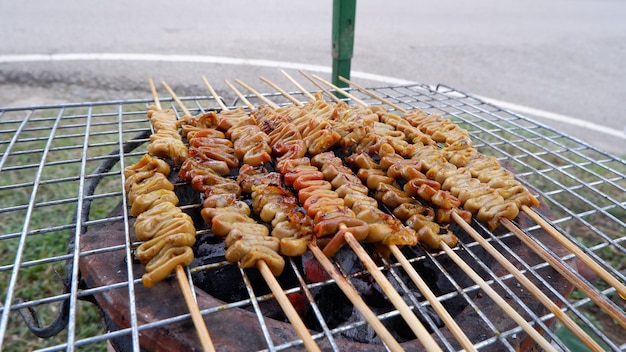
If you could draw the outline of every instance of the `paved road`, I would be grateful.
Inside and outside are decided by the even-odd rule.
[[[533,0],[522,2],[486,0],[425,2],[399,1],[358,1],[353,70],[382,76],[376,80],[356,79],[367,85],[389,84],[400,80],[433,84],[444,83],[463,91],[508,103],[539,120],[615,154],[626,155],[626,108],[626,2],[618,0]],[[239,65],[235,59],[259,59],[271,66],[277,61],[328,67],[331,63],[330,44],[332,5],[331,0],[300,2],[282,0],[252,1],[171,1],[155,0],[92,2],[73,0],[43,1],[0,1],[2,44],[0,48],[0,105],[35,104],[46,101],[81,101],[105,98],[147,97],[146,77],[169,81],[179,93],[204,94],[199,75],[205,75],[214,82],[237,78],[252,82],[260,75],[279,80],[283,79],[275,67]],[[190,55],[214,62],[148,61],[130,60],[127,54]],[[53,54],[61,60],[73,53],[86,54],[70,60],[51,61],[46,56],[43,60],[26,61],[28,54]],[[577,127],[572,122],[592,122],[591,128]],[[103,58],[93,56],[101,53],[125,54]]]

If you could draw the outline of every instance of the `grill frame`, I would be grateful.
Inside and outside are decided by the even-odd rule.
[[[47,347],[42,350],[69,350],[103,340],[123,336],[130,337],[130,349],[139,350],[139,336],[142,331],[190,319],[186,312],[169,320],[139,326],[133,286],[141,284],[138,279],[132,280],[134,273],[132,260],[125,263],[132,285],[118,284],[128,290],[130,297],[130,328],[81,338],[77,337],[80,327],[76,320],[80,299],[109,290],[115,287],[79,288],[78,260],[93,253],[80,253],[81,236],[87,229],[116,220],[105,216],[91,221],[92,203],[117,198],[126,205],[120,170],[145,152],[144,144],[151,130],[144,109],[152,100],[140,99],[0,109],[0,172],[18,175],[32,171],[33,182],[1,183],[0,192],[32,191],[26,204],[3,205],[0,212],[14,215],[25,211],[22,230],[0,234],[0,243],[14,242],[19,238],[13,262],[3,261],[0,267],[0,276],[9,278],[9,284],[2,297],[4,306],[11,306],[11,311],[3,309],[0,324],[0,338],[7,347],[7,329],[10,324],[8,315],[15,316],[18,308],[55,305],[65,299],[69,301],[67,338],[65,343]],[[626,234],[613,238],[599,227],[592,216],[601,216],[617,227],[626,228],[626,224],[611,212],[626,212],[626,171],[626,162],[519,114],[503,109],[445,85],[432,86],[416,84],[371,88],[378,94],[406,108],[417,108],[450,116],[454,122],[469,130],[473,141],[484,154],[497,155],[501,162],[513,164],[519,178],[527,186],[539,189],[541,196],[557,214],[551,222],[560,227],[568,227],[578,223],[598,237],[599,243],[581,248],[619,279],[626,282],[624,274],[617,270],[598,252],[610,250],[625,254]],[[39,297],[20,304],[14,294],[18,285],[24,286],[14,269],[51,263],[64,264],[70,261],[67,293]],[[22,250],[29,238],[66,231],[70,252],[23,261]],[[507,233],[496,235],[490,233],[488,240],[507,249],[507,255],[516,258],[523,270],[553,295],[562,294],[537,272],[546,270],[548,263],[529,265],[504,243],[514,235]],[[55,226],[32,229],[38,209],[74,204],[75,219],[82,220],[62,223]],[[613,342],[582,313],[581,308],[593,303],[586,297],[570,301],[559,296],[559,303],[586,325],[612,350],[626,350],[626,345]],[[485,348],[502,343],[508,350],[514,350],[513,336],[522,334],[521,328],[516,327],[488,337],[476,345]],[[41,188],[78,181],[76,193],[48,201],[37,198]],[[219,108],[211,96],[198,96],[181,98],[193,113]],[[506,286],[510,296],[517,297],[509,287],[515,281],[510,274],[498,275],[488,269],[490,286]],[[542,327],[547,337],[558,338],[550,329],[554,315],[550,313],[533,317],[531,322]],[[79,164],[79,173],[50,179],[50,169]],[[268,350],[281,350],[300,345],[297,340],[275,346],[270,335],[265,332]],[[102,181],[117,182],[117,191],[91,194]],[[329,329],[312,337],[327,338],[355,326],[346,325],[336,329]],[[477,293],[478,286],[457,287],[457,294],[473,302],[468,295]],[[57,153],[80,150],[78,157],[67,160],[54,160]],[[20,165],[15,160],[42,153],[38,163]],[[562,204],[568,199],[583,203],[585,208],[580,211],[572,210]],[[278,93],[266,93],[266,97],[281,105],[289,102]],[[476,243],[461,243],[458,249],[473,255]],[[607,204],[600,206],[581,194],[587,194],[607,199]],[[122,216],[127,244],[130,238],[129,215]],[[574,184],[576,171],[595,180]],[[437,331],[437,337],[442,340],[444,349],[453,350],[455,346]],[[557,255],[558,259],[569,268],[573,254]],[[228,309],[255,302],[255,296],[248,300],[218,308]],[[371,104],[380,103],[351,89],[350,93]],[[596,291],[603,295],[615,295],[615,290],[611,287]],[[173,101],[162,98],[162,103],[180,113]],[[427,253],[425,259],[438,263],[438,253]],[[31,149],[23,148],[30,143],[45,143],[43,148]],[[614,195],[599,189],[605,186],[622,192]],[[84,137],[81,143],[65,145],[60,143]],[[489,317],[482,316],[483,323],[496,330]],[[212,308],[201,311],[206,317],[219,309]],[[243,105],[236,97],[228,106],[233,107]],[[298,92],[289,92],[304,102],[307,98]],[[575,243],[576,238],[567,231],[560,231]],[[131,257],[131,246],[123,245],[127,257]],[[84,127],[85,133],[63,133]],[[397,315],[397,311],[384,314],[380,318]],[[256,97],[250,96],[249,101],[260,104]],[[262,301],[269,300],[269,295],[257,298]],[[613,176],[604,176],[602,170],[609,171]],[[525,229],[533,231],[539,227],[533,225]],[[263,328],[264,320],[259,317],[259,325]],[[537,179],[550,183],[538,185]],[[318,284],[309,284],[308,288],[315,288]],[[112,251],[122,247],[101,250]],[[552,250],[542,243],[545,250]],[[329,342],[336,351],[338,347]]]

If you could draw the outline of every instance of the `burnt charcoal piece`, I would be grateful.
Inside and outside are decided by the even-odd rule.
[[[322,286],[315,295],[315,300],[321,313],[329,328],[332,329],[347,321],[353,312],[353,305],[336,284]],[[318,320],[312,311],[308,311],[303,320],[307,327],[314,330],[321,331],[322,329]]]
[[[226,302],[232,302],[243,299],[248,297],[247,291],[239,270],[235,264],[228,264],[217,268],[194,273],[192,275],[195,285],[214,297]],[[225,261],[224,255],[225,249],[222,239],[211,235],[205,235],[197,238],[197,242],[193,247],[195,260],[192,265],[197,266],[206,265]]]
[[[241,300],[248,299],[249,295],[239,269],[236,263],[229,263],[214,269],[197,272],[192,274],[195,285],[214,297],[226,302],[233,302]],[[216,236],[210,235],[204,235],[198,237],[196,242],[193,247],[195,260],[192,264],[193,267],[216,263],[225,262],[224,254],[226,250],[222,239]],[[267,294],[270,290],[262,276],[257,269],[252,268],[250,269],[245,269],[247,275],[257,296]],[[276,279],[284,290],[298,286],[298,281],[293,271],[290,266],[286,266],[284,272]],[[301,258],[294,258],[297,267],[301,267]]]

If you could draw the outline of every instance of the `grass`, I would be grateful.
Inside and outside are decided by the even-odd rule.
[[[10,152],[0,176],[0,207],[3,211],[0,227],[0,298],[5,301],[22,233],[26,233],[22,258],[14,293],[13,305],[18,300],[38,303],[33,307],[42,327],[54,321],[59,309],[59,301],[42,303],[43,299],[57,296],[63,293],[66,271],[64,259],[59,257],[68,253],[68,243],[75,234],[74,214],[78,205],[80,182],[77,176],[81,175],[84,137],[86,133],[87,116],[91,116],[90,145],[86,156],[85,175],[89,175],[102,161],[104,157],[118,147],[117,120],[116,106],[97,106],[91,111],[84,107],[76,108],[41,110],[31,117],[31,122],[26,125]],[[56,336],[45,339],[38,338],[27,328],[18,312],[14,310],[10,315],[2,351],[24,351],[67,343],[67,328]],[[119,165],[111,171],[112,175],[103,177],[95,193],[102,196],[93,201],[89,216],[91,220],[104,218],[121,200],[119,188]],[[86,301],[78,300],[76,316],[76,340],[106,333],[97,307]],[[7,112],[0,121],[0,152],[5,153],[8,146],[7,142],[14,136],[11,130],[18,127],[24,114]],[[86,345],[88,351],[107,351],[106,341]],[[38,185],[34,187],[45,148],[49,149]],[[55,116],[63,116],[56,128],[54,139],[48,145],[48,138],[55,125]],[[125,128],[132,130],[139,126],[130,122]],[[41,263],[35,261],[44,258],[50,258],[49,262]],[[29,213],[28,204],[35,204]],[[24,221],[30,213],[30,221]]]
[[[483,147],[482,153],[495,154],[491,149],[495,144],[498,150],[496,154],[512,156],[507,162],[520,174],[531,173],[526,178],[530,185],[545,192],[547,196],[544,200],[549,206],[555,220],[566,219],[559,222],[559,227],[566,232],[575,236],[575,241],[588,248],[593,248],[596,255],[604,260],[614,270],[624,272],[626,268],[626,258],[622,251],[606,241],[626,238],[626,228],[618,222],[626,220],[626,211],[623,206],[626,202],[626,193],[622,191],[626,186],[626,180],[622,175],[626,174],[626,164],[616,160],[607,160],[606,156],[589,149],[575,152],[580,146],[571,141],[556,141],[565,145],[566,149],[552,141],[539,139],[531,132],[521,131],[522,139],[513,146],[493,140],[488,140],[490,147]],[[622,327],[593,303],[588,303],[579,308],[583,315],[615,344],[622,345],[626,343]],[[565,328],[559,325],[555,332],[570,349],[583,351],[587,348]],[[574,303],[587,297],[580,291],[575,290],[569,298]],[[604,281],[597,279],[592,282],[597,289],[604,290],[609,288]],[[615,292],[608,297],[616,302],[623,310],[626,306]],[[503,140],[511,140],[518,137],[503,135]],[[529,142],[535,137],[535,142]],[[620,245],[625,246],[623,240]]]

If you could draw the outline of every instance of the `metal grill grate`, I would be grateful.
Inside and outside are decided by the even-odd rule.
[[[103,102],[0,109],[0,215],[0,288],[2,303],[0,326],[1,346],[7,350],[41,349],[45,350],[106,349],[106,340],[115,340],[116,346],[139,351],[140,337],[165,327],[180,326],[193,331],[188,314],[183,308],[155,321],[146,321],[144,302],[138,299],[141,288],[137,264],[123,258],[133,257],[129,239],[130,220],[124,205],[121,170],[142,157],[151,130],[145,111],[151,100],[126,100]],[[626,162],[515,113],[504,110],[446,86],[409,85],[371,88],[374,92],[406,108],[442,114],[469,131],[475,144],[482,153],[497,156],[501,163],[514,170],[524,184],[538,192],[546,206],[538,211],[620,281],[625,281],[626,255]],[[530,260],[514,235],[505,231],[492,233],[477,223],[473,225],[540,288],[609,350],[626,350],[622,329],[578,290],[570,295],[571,288],[542,260]],[[416,265],[426,265],[451,288],[446,292],[438,292],[438,299],[443,302],[462,300],[471,312],[471,323],[485,332],[472,342],[481,350],[514,350],[522,344],[524,332],[495,309],[487,310],[489,298],[483,296],[478,286],[451,273],[454,266],[444,253],[432,253],[416,250],[409,259]],[[554,314],[535,304],[513,276],[487,261],[480,246],[468,237],[459,236],[462,241],[456,249],[510,304],[560,348],[567,349],[568,338],[554,321]],[[303,347],[300,339],[277,339],[273,320],[264,316],[262,305],[273,300],[271,295],[256,296],[250,285],[249,272],[241,270],[249,292],[249,298],[218,305],[200,307],[207,322],[230,311],[247,310],[254,312],[268,351]],[[387,263],[380,268],[398,284],[398,290],[423,319],[445,350],[456,350],[459,346],[428,312],[429,303],[416,293],[396,263]],[[366,326],[365,320],[359,320],[334,326],[325,321],[317,301],[309,299],[310,309],[320,328],[312,334],[316,341],[333,350],[341,350],[345,336]],[[118,294],[125,298],[127,327],[101,327],[97,312],[88,301]],[[89,280],[80,280],[79,263],[96,257],[109,258],[122,280],[92,287]],[[539,244],[554,255],[570,270],[577,272],[577,262],[573,255],[554,246],[534,223],[520,221],[517,225],[539,240]],[[608,297],[612,308],[624,311],[624,302],[611,287],[576,273],[600,295]],[[297,275],[298,286],[287,289],[287,293],[303,293],[305,297],[325,286],[333,285],[332,280],[312,283]],[[213,97],[182,98],[193,114],[218,107]],[[219,262],[192,266],[187,275],[192,282],[198,274],[234,264]],[[42,327],[39,334],[47,338],[36,338],[28,331],[21,314],[31,318],[30,325]],[[392,319],[400,314],[394,309],[377,313],[381,320]],[[350,283],[369,274],[362,271],[346,273]],[[280,104],[289,102],[277,93],[265,95]],[[356,91],[350,92],[370,104],[380,103]],[[94,231],[104,240],[95,244],[86,234]],[[57,326],[64,328],[58,335],[48,337]],[[154,306],[166,304],[159,297],[154,297]],[[99,300],[99,307],[119,304]],[[296,272],[299,264],[292,259],[288,263]],[[291,93],[304,102],[307,98],[298,92]],[[211,236],[207,230],[199,229],[199,236]],[[164,103],[178,110],[173,102],[164,98]],[[187,204],[186,209],[199,208],[200,204]],[[241,105],[236,98],[230,106]]]

